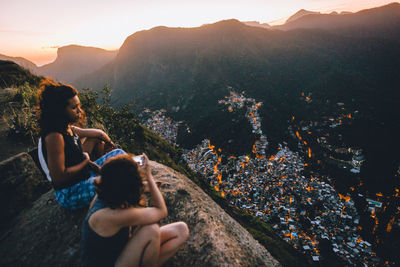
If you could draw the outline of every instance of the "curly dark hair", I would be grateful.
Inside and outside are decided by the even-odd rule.
[[[38,96],[38,104],[36,107],[38,121],[40,129],[40,135],[44,137],[47,133],[54,132],[59,132],[64,133],[67,129],[69,123],[71,123],[68,117],[66,112],[66,108],[69,104],[68,100],[79,94],[78,91],[70,85],[66,85],[59,83],[55,82],[49,78],[45,78],[40,84],[40,88]],[[82,115],[79,123],[84,124],[85,118],[84,113],[82,110]]]
[[[138,206],[143,193],[143,187],[142,178],[138,169],[137,163],[132,159],[133,155],[131,154],[124,154],[108,159],[101,168],[100,174],[101,176],[100,183],[95,186],[98,194],[98,198],[112,208],[118,208],[122,206]]]

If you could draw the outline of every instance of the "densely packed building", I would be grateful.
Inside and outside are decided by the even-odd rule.
[[[342,259],[352,265],[376,266],[380,264],[380,260],[372,250],[370,243],[362,239],[357,233],[359,227],[359,217],[350,196],[344,196],[337,193],[329,183],[316,175],[304,176],[303,172],[305,164],[303,159],[298,152],[291,151],[285,143],[279,145],[279,151],[274,155],[267,158],[265,151],[268,145],[267,137],[263,133],[261,127],[261,119],[258,110],[262,103],[244,96],[244,93],[238,93],[231,91],[230,95],[218,103],[224,104],[231,113],[236,109],[247,108],[246,116],[252,127],[252,132],[258,137],[253,146],[252,155],[232,156],[226,155],[207,139],[191,150],[186,151],[183,157],[190,168],[203,175],[214,188],[233,205],[269,223],[282,238],[299,250],[310,256],[315,262],[320,260],[319,242],[326,240],[331,246],[334,253]],[[152,112],[152,118],[145,121],[145,125],[159,133],[166,139],[171,141],[176,140],[177,124],[166,118],[163,111]]]

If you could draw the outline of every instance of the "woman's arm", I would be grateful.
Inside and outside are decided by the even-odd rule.
[[[82,170],[90,161],[88,153],[84,153],[86,159],[80,163],[76,165],[66,168],[65,165],[64,140],[61,134],[57,133],[51,133],[46,136],[45,140],[46,144],[47,158],[48,166],[51,178],[55,189],[62,189],[70,186],[77,183],[84,178],[78,175]]]
[[[86,129],[80,128],[76,126],[71,126],[72,131],[76,133],[80,138],[86,137],[97,138],[107,143],[111,143],[112,142],[109,136],[103,131],[99,129],[91,128]]]

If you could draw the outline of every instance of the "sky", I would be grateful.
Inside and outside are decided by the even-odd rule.
[[[0,54],[16,57],[21,56],[33,62],[39,66],[55,60],[58,47],[72,44],[97,47],[109,50],[114,50],[119,48],[127,37],[137,31],[150,29],[156,26],[181,27],[196,27],[226,19],[237,19],[241,21],[258,21],[262,23],[281,24],[289,17],[301,9],[326,13],[334,11],[347,11],[356,12],[363,9],[375,7],[398,1],[391,0],[246,0],[101,0],[0,0]]]

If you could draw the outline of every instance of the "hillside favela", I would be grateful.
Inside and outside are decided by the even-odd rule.
[[[20,1],[0,1],[3,17],[0,21],[0,150],[0,195],[3,212],[0,221],[0,266],[363,266],[400,266],[400,5],[398,1],[284,0],[277,3],[273,1],[85,1],[36,2]]]

